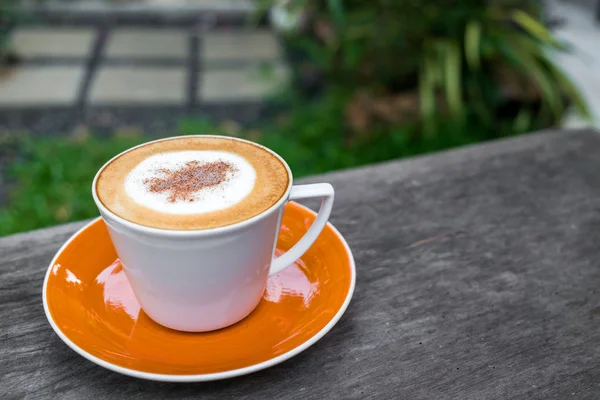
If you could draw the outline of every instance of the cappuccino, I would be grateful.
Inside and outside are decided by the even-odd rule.
[[[115,214],[131,222],[155,228],[178,230],[195,230],[213,228],[234,224],[256,216],[277,203],[285,193],[289,185],[290,178],[287,168],[277,156],[262,147],[248,142],[231,139],[207,136],[203,137],[183,137],[154,142],[129,150],[113,160],[100,171],[96,184],[96,192],[103,205]]]

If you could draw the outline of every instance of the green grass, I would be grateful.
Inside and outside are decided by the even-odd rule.
[[[128,138],[112,137],[106,140],[93,137],[81,138],[41,138],[21,137],[11,144],[18,150],[19,158],[11,162],[8,168],[8,174],[11,181],[8,206],[0,209],[0,236],[13,233],[91,217],[97,214],[90,194],[91,182],[95,173],[101,165],[117,153],[142,142],[143,138]]]
[[[244,137],[265,145],[278,153],[287,160],[295,176],[299,177],[429,152],[514,134],[533,129],[529,124],[516,129],[512,122],[498,123],[493,127],[479,126],[465,119],[458,121],[441,121],[435,127],[434,134],[423,135],[416,126],[384,127],[373,127],[368,134],[349,135],[344,123],[342,104],[338,95],[334,93],[312,103],[291,103],[290,110],[260,129],[245,130],[231,123],[215,125],[204,120],[192,119],[182,120],[177,134],[221,134]],[[0,236],[18,232],[96,216],[97,212],[90,193],[92,179],[98,169],[117,153],[150,139],[141,135],[117,134],[107,137],[82,134],[66,137],[40,137],[24,136],[0,140],[0,152],[13,155],[7,167],[10,191],[8,204],[0,210]]]

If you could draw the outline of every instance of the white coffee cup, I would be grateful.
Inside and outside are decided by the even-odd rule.
[[[103,205],[96,192],[96,184],[100,171],[123,153],[110,160],[97,173],[92,185],[93,198],[108,229],[111,238],[133,291],[140,305],[149,317],[158,323],[172,329],[191,332],[201,332],[215,330],[234,324],[249,315],[260,302],[269,276],[277,273],[292,264],[306,252],[315,241],[325,226],[331,213],[334,197],[333,187],[327,183],[300,185],[292,185],[292,174],[288,165],[279,155],[263,147],[267,151],[279,158],[289,174],[289,183],[285,193],[275,204],[265,211],[251,218],[235,224],[222,227],[202,230],[170,230],[148,227],[128,221],[116,215]],[[288,251],[279,257],[273,258],[285,204],[289,201],[308,198],[322,198],[320,210],[314,222],[305,235]],[[237,138],[228,139],[242,141]]]

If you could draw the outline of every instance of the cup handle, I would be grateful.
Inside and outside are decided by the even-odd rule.
[[[318,197],[322,198],[321,206],[316,218],[306,233],[291,249],[272,261],[269,275],[275,274],[292,264],[298,259],[311,247],[322,231],[327,223],[332,209],[334,198],[334,188],[328,183],[318,183],[320,184],[297,185],[292,187],[289,200],[297,200]]]

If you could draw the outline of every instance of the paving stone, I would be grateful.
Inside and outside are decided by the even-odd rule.
[[[0,78],[0,106],[5,107],[17,106],[60,105],[69,105],[75,103],[80,85],[82,81],[84,70],[83,66],[53,66],[35,67],[31,66],[18,68],[4,76]]]
[[[76,28],[17,28],[11,36],[10,47],[20,55],[26,58],[43,57],[78,57],[83,58],[88,57],[91,53],[92,46],[96,33],[94,29]]]
[[[228,11],[240,11],[245,10],[249,11],[255,9],[255,5],[251,1],[243,0],[245,1],[235,0],[145,0],[144,3],[149,7],[153,6],[157,7],[174,8],[187,9],[191,11],[195,10]]]
[[[186,100],[186,88],[187,80],[185,67],[116,67],[101,67],[95,77],[91,87],[90,104],[184,104]]]
[[[82,1],[64,0],[22,0],[18,3],[29,9],[38,10],[49,16],[63,15],[67,19],[81,15],[86,17],[95,16],[101,17],[126,15],[131,16],[136,16],[143,20],[145,16],[153,16],[152,20],[169,21],[171,17],[179,18],[183,16],[188,16],[192,17],[199,12],[222,12],[226,14],[247,14],[257,11],[256,0],[116,0],[86,0]]]
[[[243,100],[259,100],[264,98],[284,87],[289,75],[289,71],[287,67],[281,64],[273,64],[268,67],[256,66],[253,67],[249,66],[237,68],[206,70],[200,78],[199,89],[199,98],[205,102],[217,102]]]
[[[281,52],[278,40],[272,32],[268,31],[234,31],[232,32],[210,32],[205,35],[203,42],[203,52],[201,56],[204,58],[205,62],[229,60],[249,61],[260,60],[275,60],[281,58]]]
[[[111,58],[140,58],[147,59],[151,58],[164,59],[187,59],[189,47],[187,34],[185,30],[141,28],[136,29],[118,29],[113,31],[109,36],[106,50],[106,57]]]

